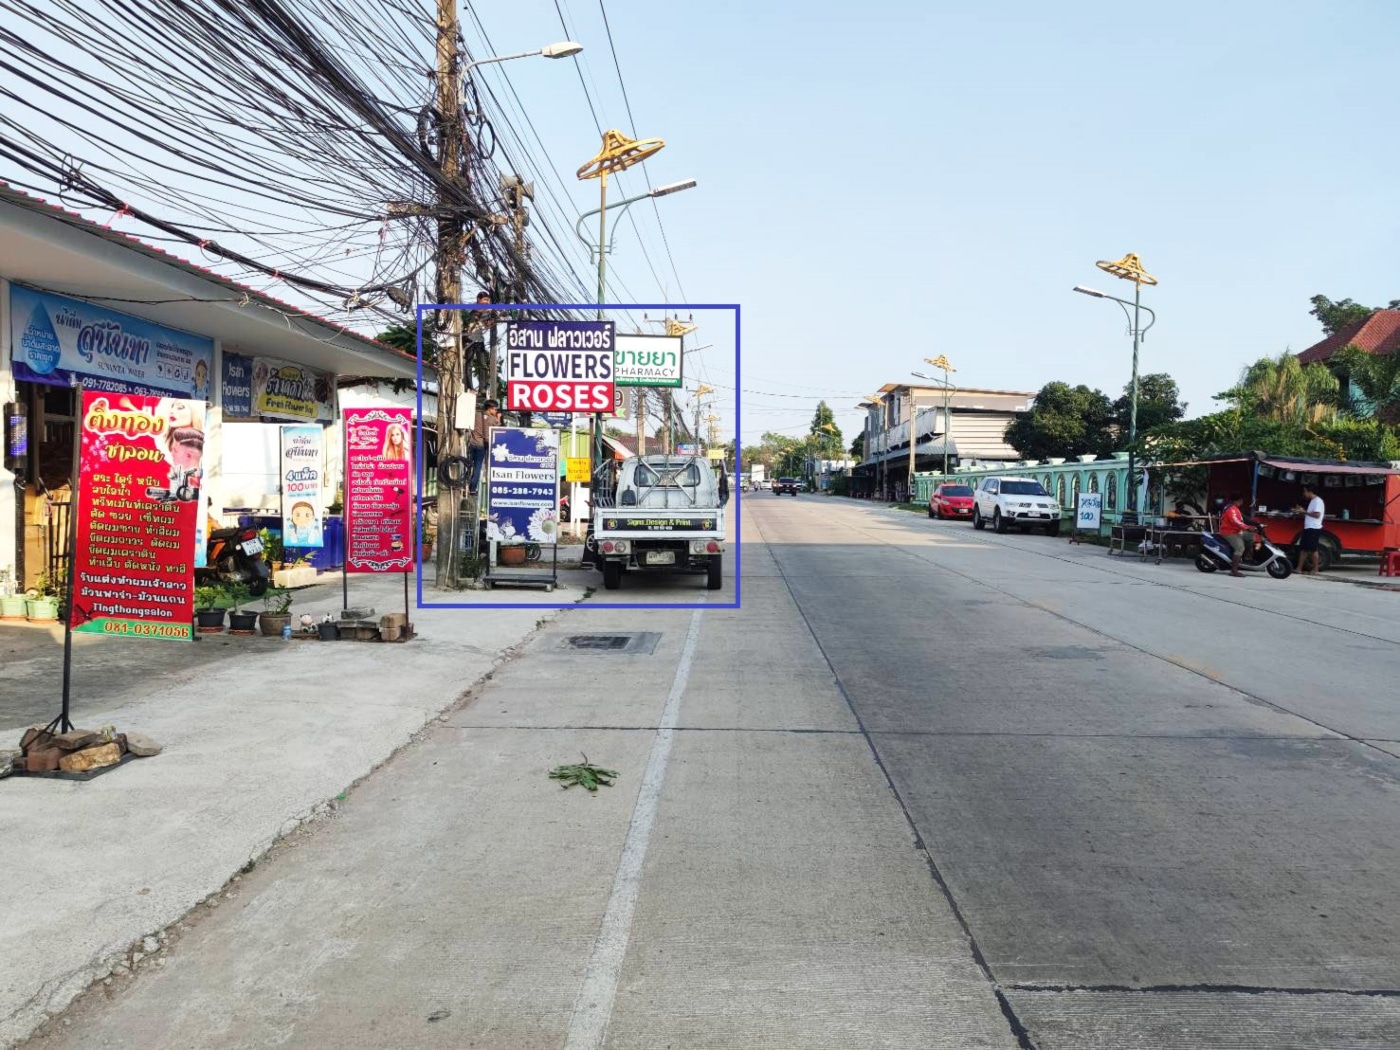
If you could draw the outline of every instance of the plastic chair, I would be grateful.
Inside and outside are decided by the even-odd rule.
[[[1387,549],[1382,552],[1378,575],[1389,576],[1400,576],[1400,549]]]

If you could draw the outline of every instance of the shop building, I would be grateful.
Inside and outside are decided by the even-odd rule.
[[[247,428],[302,424],[322,429],[324,449],[337,449],[338,385],[343,376],[416,382],[416,359],[67,210],[0,184],[0,400],[5,412],[5,453],[0,475],[0,569],[29,587],[64,556],[78,384],[114,394],[139,393],[207,401],[202,492],[207,519],[223,520],[247,503],[242,447],[265,448],[267,431],[256,438]],[[329,504],[338,481],[338,456],[328,452],[321,466]]]

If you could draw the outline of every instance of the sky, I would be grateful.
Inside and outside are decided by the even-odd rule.
[[[732,427],[734,385],[742,390],[743,442],[754,443],[765,430],[804,434],[819,398],[828,400],[849,441],[862,426],[859,399],[945,353],[963,387],[1033,391],[1050,380],[1089,384],[1115,397],[1130,379],[1131,339],[1117,306],[1070,292],[1079,283],[1131,298],[1132,285],[1096,271],[1094,262],[1136,252],[1161,283],[1143,294],[1159,316],[1143,345],[1141,372],[1169,372],[1195,415],[1208,412],[1248,361],[1311,345],[1322,335],[1307,300],[1317,293],[1379,305],[1400,296],[1396,266],[1400,140],[1394,133],[1393,45],[1400,30],[1400,5],[1389,2],[1098,3],[783,2],[748,0],[655,3],[604,0],[638,134],[668,143],[647,165],[651,185],[696,177],[698,188],[633,208],[641,236],[624,227],[608,266],[639,300],[742,305],[742,380],[736,384],[722,326],[705,320],[695,375],[720,388],[715,410]],[[562,38],[560,11],[585,51],[578,59],[604,126],[632,131],[596,0],[520,0],[474,5],[499,50],[526,50]],[[596,183],[574,183],[572,172],[597,151],[598,136],[577,73],[563,62],[515,61],[480,75],[509,74],[581,210],[596,206]],[[659,213],[675,272],[656,228]],[[645,188],[634,170],[627,193]]]

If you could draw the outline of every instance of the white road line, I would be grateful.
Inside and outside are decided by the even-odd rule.
[[[565,1050],[601,1050],[610,1020],[639,892],[642,869],[663,788],[674,732],[698,640],[703,610],[694,610],[681,656],[652,747],[598,937],[595,942],[570,1021]]]

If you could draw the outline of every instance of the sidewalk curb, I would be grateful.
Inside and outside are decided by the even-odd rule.
[[[286,818],[270,836],[255,844],[245,863],[227,874],[216,886],[191,900],[188,895],[172,909],[169,917],[119,950],[109,949],[70,970],[47,978],[29,998],[0,1016],[0,1050],[13,1050],[50,1031],[68,1009],[88,994],[110,990],[117,982],[128,983],[144,970],[165,965],[165,949],[179,940],[180,935],[230,896],[242,877],[277,851],[293,846],[298,837],[312,832],[333,818],[340,805],[356,788],[472,700],[504,667],[518,658],[538,635],[574,606],[542,610],[531,629],[516,642],[496,652],[487,670],[461,687],[454,697],[431,715],[420,726],[336,793]],[[573,605],[584,603],[588,595],[581,594]]]

